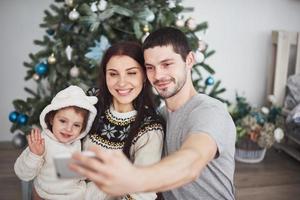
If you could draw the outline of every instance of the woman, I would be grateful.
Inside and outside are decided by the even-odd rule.
[[[96,106],[98,112],[91,130],[84,143],[84,149],[88,149],[90,146],[97,145],[102,148],[117,150],[122,150],[129,160],[137,165],[147,165],[152,164],[160,160],[162,148],[164,123],[161,117],[157,113],[153,101],[153,95],[151,86],[146,77],[143,56],[143,52],[139,44],[131,42],[120,42],[110,47],[106,52],[102,60],[100,68],[98,102]],[[86,194],[86,199],[111,199],[103,193],[91,182],[89,181]],[[120,199],[156,199],[156,193],[145,193],[141,194],[128,194]]]

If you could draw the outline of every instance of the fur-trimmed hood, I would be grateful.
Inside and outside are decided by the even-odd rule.
[[[45,107],[40,115],[40,122],[41,126],[47,135],[53,139],[57,140],[56,139],[49,129],[47,131],[48,127],[45,121],[45,116],[51,111],[58,110],[67,107],[72,106],[76,106],[82,108],[83,108],[89,111],[89,117],[88,119],[86,128],[76,140],[83,139],[81,138],[85,137],[90,130],[97,113],[97,111],[94,105],[98,101],[97,97],[93,96],[87,96],[81,88],[77,86],[71,85],[65,89],[58,92],[52,100],[50,104]],[[70,143],[73,142],[72,140]]]

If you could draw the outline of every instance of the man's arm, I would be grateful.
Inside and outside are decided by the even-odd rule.
[[[217,146],[215,142],[209,135],[205,134],[191,134],[186,140],[178,151],[173,154],[166,157],[158,163],[150,167],[146,167],[142,172],[146,191],[164,191],[176,188],[190,182],[195,180],[200,174],[203,168],[215,157],[217,150]]]
[[[156,164],[144,167],[132,165],[122,152],[114,151],[107,151],[99,149],[99,147],[94,147],[90,149],[96,153],[98,159],[88,158],[79,154],[75,154],[73,158],[81,163],[79,164],[71,164],[71,169],[80,173],[94,182],[100,189],[109,194],[114,195],[122,195],[130,193],[145,192],[151,192],[164,191],[178,187],[195,180],[200,174],[202,169],[215,157],[217,150],[217,146],[214,140],[209,135],[201,133],[191,134],[182,145],[181,149],[173,154],[166,157]]]

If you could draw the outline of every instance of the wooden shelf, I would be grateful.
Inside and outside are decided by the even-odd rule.
[[[285,142],[281,143],[276,143],[274,146],[276,149],[284,151],[286,153],[294,158],[298,161],[300,162],[300,135],[292,134],[287,134],[286,137],[287,137]]]

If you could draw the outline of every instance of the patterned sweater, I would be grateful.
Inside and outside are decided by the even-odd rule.
[[[98,130],[102,130],[97,133],[91,134],[87,136],[84,142],[84,149],[86,149],[92,145],[97,145],[102,148],[117,150],[122,150],[124,146],[126,138],[128,135],[129,130],[135,119],[137,111],[136,110],[125,113],[120,113],[114,110],[111,105],[110,109],[106,110],[104,115],[99,118],[99,126]],[[153,115],[145,117],[136,137],[133,139],[133,143],[130,149],[130,160],[136,165],[149,165],[157,162],[161,159],[161,155],[163,142],[163,126]],[[142,200],[151,200],[156,199],[156,193],[149,193],[129,194],[123,197],[115,198],[107,195],[101,191],[91,182],[87,184],[86,199],[93,200],[93,199],[108,200],[118,199],[125,200],[129,199]]]

